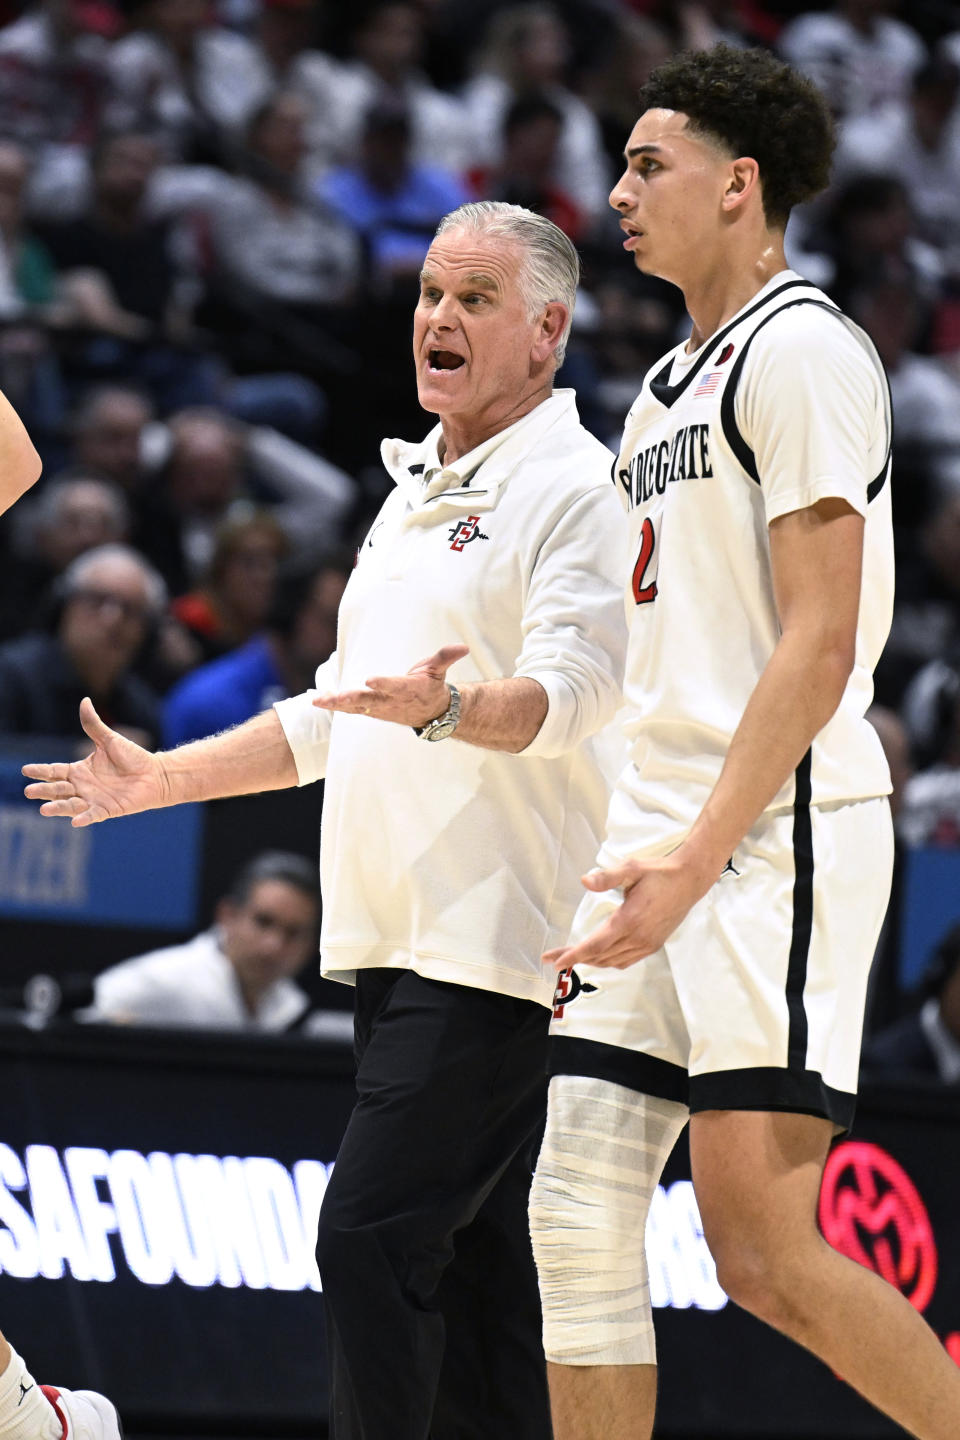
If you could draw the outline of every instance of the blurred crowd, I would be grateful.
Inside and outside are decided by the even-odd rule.
[[[647,366],[681,336],[685,317],[679,291],[632,270],[607,201],[646,74],[679,47],[766,44],[806,71],[831,99],[840,138],[830,191],[790,220],[790,263],[826,290],[871,334],[890,376],[894,403],[898,594],[893,632],[877,677],[876,721],[894,770],[901,843],[960,847],[960,10],[943,0],[843,0],[815,11],[792,0],[355,0],[0,0],[0,387],[22,415],[45,462],[42,482],[0,525],[0,735],[78,736],[77,701],[90,692],[106,720],[151,746],[176,744],[231,725],[306,685],[334,644],[336,612],[357,541],[388,486],[378,459],[381,437],[422,432],[408,347],[418,271],[439,217],[469,198],[505,199],[547,213],[579,246],[585,268],[572,339],[559,383],[576,387],[583,421],[612,447]]]

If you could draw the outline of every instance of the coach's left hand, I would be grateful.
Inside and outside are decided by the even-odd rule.
[[[312,703],[318,708],[352,714],[360,714],[410,727],[420,728],[446,712],[450,703],[450,691],[444,676],[449,667],[469,654],[468,646],[452,644],[440,648],[435,654],[418,662],[403,676],[369,678],[361,689],[319,696]]]
[[[552,950],[544,954],[543,961],[559,971],[579,963],[623,969],[656,952],[677,928],[693,906],[708,890],[717,876],[696,869],[683,857],[682,847],[665,858],[646,861],[630,860],[612,868],[591,871],[581,880],[585,888],[594,892],[621,889],[624,895],[624,901],[615,912],[579,944]]]

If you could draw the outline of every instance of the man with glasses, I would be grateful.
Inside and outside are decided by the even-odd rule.
[[[159,736],[158,702],[151,689],[130,670],[152,627],[164,612],[167,591],[159,574],[133,549],[120,545],[104,545],[84,553],[69,565],[54,587],[53,633],[31,633],[0,648],[0,733],[75,736],[78,703],[85,695],[96,696],[98,708],[122,734],[152,749]]]

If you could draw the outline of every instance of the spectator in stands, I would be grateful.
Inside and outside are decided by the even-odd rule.
[[[113,482],[131,497],[136,496],[146,482],[147,476],[143,455],[144,433],[154,416],[153,406],[146,391],[123,384],[107,384],[89,389],[74,411],[70,426],[74,462],[84,471]]]
[[[53,633],[34,633],[0,646],[0,733],[76,737],[76,709],[83,696],[98,696],[124,732],[152,749],[159,736],[158,704],[152,691],[130,669],[164,610],[167,592],[159,575],[134,551],[122,545],[107,545],[85,553],[69,564],[56,588],[57,611],[52,621]]]
[[[899,708],[906,687],[916,673],[929,662],[960,653],[960,493],[953,492],[935,504],[917,533],[899,546],[896,600],[892,627],[884,655],[876,674],[877,697],[882,703]],[[933,755],[921,755],[912,736],[915,752],[921,764],[931,763]]]
[[[922,986],[923,1003],[918,1010],[881,1031],[864,1047],[863,1068],[886,1078],[899,1073],[936,1078],[948,1084],[960,1083],[960,923],[952,925],[938,944]]]
[[[226,518],[216,533],[211,561],[203,582],[199,588],[175,599],[171,607],[172,613],[194,638],[203,661],[211,660],[245,644],[261,630],[272,605],[278,567],[289,549],[289,542],[283,528],[268,510],[255,511]]]
[[[128,539],[131,515],[123,495],[112,485],[92,476],[65,476],[47,483],[33,502],[26,501],[15,514],[15,543],[0,572],[0,637],[9,638],[33,627],[41,610],[44,596],[69,564],[81,554],[105,544],[114,544]]]
[[[416,164],[435,165],[459,173],[470,163],[474,141],[467,114],[460,100],[433,87],[420,70],[424,49],[424,20],[421,7],[409,0],[376,0],[362,8],[352,36],[352,57],[330,80],[329,101],[335,108],[337,157],[347,163],[359,148],[364,118],[373,104],[386,100],[404,104],[410,113],[413,159]]]
[[[501,160],[493,169],[478,168],[469,172],[469,178],[477,199],[491,199],[519,205],[546,216],[575,241],[582,237],[586,218],[572,198],[556,181],[560,143],[564,121],[563,112],[546,93],[528,93],[512,102],[504,118]]]
[[[0,30],[0,136],[26,146],[33,159],[30,190],[31,212],[54,217],[62,211],[65,193],[72,194],[82,188],[87,151],[100,129],[108,104],[108,42],[105,34],[91,33],[88,25],[96,23],[109,34],[120,21],[107,5],[97,10],[79,0],[39,0],[18,20]]]
[[[513,100],[530,92],[545,93],[558,108],[563,118],[555,180],[590,219],[605,213],[611,180],[598,121],[587,105],[564,86],[570,43],[560,15],[550,5],[530,4],[503,9],[490,24],[480,72],[464,88],[477,164],[495,167],[502,159],[503,122]]]
[[[602,62],[587,79],[586,98],[600,125],[603,143],[611,174],[617,174],[622,166],[624,142],[636,121],[636,96],[654,69],[669,58],[674,48],[666,28],[648,16],[624,12],[616,15],[616,30]]]
[[[251,43],[233,31],[210,23],[210,6],[206,0],[140,0],[132,6],[134,31],[114,45],[110,58],[110,73],[116,98],[113,109],[114,123],[149,133],[162,142],[165,158],[217,164],[225,159],[224,141],[246,118],[247,97],[243,87],[236,84],[235,77],[249,62]]]
[[[94,1007],[83,1014],[85,1019],[161,1027],[186,1027],[273,1032],[289,1030],[303,1020],[311,1001],[294,979],[316,951],[319,916],[319,894],[315,863],[302,856],[271,850],[257,856],[245,866],[217,907],[215,925],[184,944],[161,949],[112,966],[96,977]]]
[[[921,768],[905,787],[900,830],[910,846],[960,847],[960,651],[954,650],[931,661],[916,674],[904,697],[903,712],[913,748]]]
[[[174,594],[182,594],[200,581],[212,558],[216,531],[237,501],[251,499],[270,506],[294,548],[302,552],[319,543],[330,544],[338,539],[340,526],[354,499],[354,485],[348,475],[317,455],[267,427],[247,427],[214,408],[190,408],[179,412],[156,438],[163,453],[162,468],[139,503],[135,542],[162,572]]]
[[[906,186],[921,237],[955,257],[959,249],[957,237],[960,220],[960,68],[942,57],[925,63],[915,74],[909,96],[888,102],[879,112],[852,118],[842,128],[834,167],[838,180],[864,173],[898,176]]]
[[[306,153],[306,105],[297,95],[284,91],[270,98],[253,116],[246,132],[247,175],[220,189],[208,207],[213,263],[211,282],[218,306],[217,323],[231,325],[237,336],[233,351],[239,364],[248,357],[247,369],[289,369],[292,361],[314,374],[343,369],[345,348],[331,340],[331,335],[344,327],[349,305],[355,301],[360,274],[360,247],[350,228],[310,193],[304,168]]]
[[[149,219],[144,206],[147,189],[158,162],[156,143],[144,134],[116,133],[101,138],[91,156],[92,195],[85,213],[75,219],[44,227],[41,231],[91,335],[71,357],[71,365],[83,378],[133,378],[147,387],[163,411],[188,402],[203,403],[216,399],[219,369],[192,348],[190,305],[184,298],[182,270],[174,256],[172,228],[167,221]]]
[[[364,238],[373,289],[379,297],[391,296],[399,289],[406,308],[440,218],[470,198],[463,184],[454,174],[437,165],[418,164],[413,159],[411,147],[411,118],[404,102],[385,100],[375,103],[365,115],[361,148],[357,163],[335,168],[320,181],[317,194]]]
[[[783,57],[809,75],[823,91],[837,116],[865,115],[890,101],[899,102],[907,96],[911,77],[927,56],[919,35],[909,25],[886,14],[886,0],[837,0],[830,11],[801,14],[782,31],[778,45]]]
[[[818,253],[815,259],[824,265],[823,284],[842,309],[847,309],[854,289],[878,277],[912,283],[929,312],[937,304],[945,278],[943,255],[933,246],[919,238],[907,186],[894,175],[873,173],[856,175],[835,191],[829,208],[817,230],[809,237]]]
[[[334,558],[316,565],[294,564],[282,572],[265,633],[232,653],[205,666],[185,678],[167,699],[164,712],[164,744],[169,747],[217,733],[265,710],[276,701],[311,687],[316,668],[336,650],[338,608],[350,571],[343,562]]]
[[[925,312],[922,295],[908,276],[889,278],[881,276],[859,286],[847,298],[846,311],[869,333],[885,366],[890,384],[894,419],[894,458],[899,484],[894,520],[898,528],[922,526],[940,499],[960,491],[960,383],[941,361],[915,352]]]

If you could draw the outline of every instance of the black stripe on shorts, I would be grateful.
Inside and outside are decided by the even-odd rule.
[[[793,921],[786,982],[786,999],[789,1021],[787,1055],[787,1068],[791,1071],[806,1072],[808,1025],[804,1004],[804,993],[813,923],[813,889],[814,867],[810,808],[812,755],[809,749],[796,769],[793,826],[793,846],[795,869],[793,901]]]
[[[547,1068],[549,1076],[568,1074],[602,1079],[651,1096],[686,1104],[688,1099],[688,1075],[685,1068],[645,1053],[585,1038],[555,1035],[550,1037]]]

